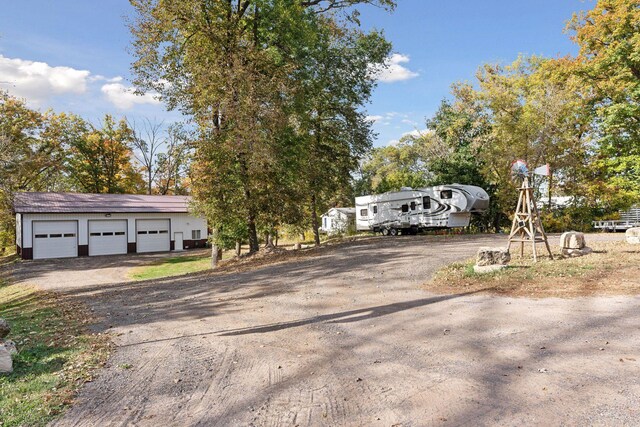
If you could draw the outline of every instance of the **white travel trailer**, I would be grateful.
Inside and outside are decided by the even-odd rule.
[[[356,198],[356,230],[361,231],[369,231],[380,232],[386,235],[395,235],[401,232],[414,234],[423,229],[463,227],[469,225],[471,213],[481,213],[489,207],[489,196],[482,188],[474,186],[453,184],[419,189],[404,188],[396,192],[390,192],[378,195],[361,196]]]
[[[355,230],[355,208],[332,208],[321,217],[322,223],[320,231],[328,234],[329,235],[344,233]]]

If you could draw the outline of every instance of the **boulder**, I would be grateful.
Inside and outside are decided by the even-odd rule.
[[[482,266],[478,265],[474,265],[474,272],[477,274],[483,274],[492,273],[506,268],[507,266],[503,264],[496,264],[492,265],[486,265]]]
[[[6,348],[4,344],[0,344],[0,374],[8,374],[13,372],[13,364],[11,352]]]
[[[293,249],[296,250],[300,250],[302,248],[302,244],[300,243],[295,243]]]
[[[640,244],[640,227],[634,227],[627,230],[626,229],[625,235],[627,243],[632,244]]]
[[[7,321],[1,318],[0,319],[0,340],[7,336],[10,332],[10,327]]]
[[[482,267],[482,266],[497,265],[505,265],[511,260],[510,255],[507,248],[501,247],[480,247],[477,253],[476,265]]]
[[[0,342],[0,345],[4,345],[4,347],[8,350],[10,354],[15,355],[18,353],[16,345],[14,341],[10,340],[5,340],[4,342]]]
[[[576,249],[583,249],[586,245],[584,234],[580,232],[570,231],[562,234],[560,238],[560,244],[561,248]]]
[[[584,248],[578,249],[566,248],[562,248],[562,255],[568,257],[578,257],[589,254],[593,251],[592,250],[591,248],[585,246]]]

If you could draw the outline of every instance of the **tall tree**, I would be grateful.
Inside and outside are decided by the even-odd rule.
[[[69,138],[68,143],[69,144],[66,168],[70,177],[80,191],[98,193],[139,193],[144,187],[144,181],[139,171],[135,169],[132,162],[133,158],[132,148],[133,134],[125,120],[115,121],[110,115],[106,115],[100,128],[85,123],[77,117],[73,127],[75,134],[73,138]]]
[[[599,0],[592,10],[574,15],[568,26],[580,48],[579,54],[574,64],[574,71],[593,92],[593,100],[590,104],[595,116],[595,128],[598,132],[598,137],[594,173],[590,180],[592,184],[592,192],[603,204],[611,209],[624,208],[640,200],[640,3],[636,0]]]
[[[158,173],[158,161],[159,151],[163,142],[163,123],[148,119],[144,119],[140,125],[134,121],[127,123],[132,132],[132,144],[135,158],[140,164],[145,177],[147,189],[147,194],[152,194],[154,182]]]
[[[143,90],[157,90],[170,108],[179,108],[193,118],[199,129],[199,136],[194,142],[193,192],[202,210],[207,212],[212,225],[217,229],[233,228],[236,224],[245,223],[251,251],[258,251],[257,220],[268,221],[286,211],[296,192],[290,169],[294,139],[286,136],[291,123],[286,113],[286,107],[298,88],[295,72],[301,64],[297,62],[296,46],[323,23],[317,17],[328,11],[349,10],[347,16],[353,23],[358,17],[351,7],[359,3],[370,3],[392,8],[392,0],[315,0],[305,1],[283,0],[235,0],[221,1],[199,0],[131,0],[138,15],[130,27],[134,38],[133,47],[136,58],[133,67],[137,85]]]

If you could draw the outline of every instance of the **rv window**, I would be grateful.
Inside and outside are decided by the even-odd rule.
[[[414,210],[416,210],[416,204],[413,200],[410,205],[410,209],[413,211]]]
[[[431,200],[428,196],[424,196],[426,197],[423,197],[423,209],[430,209],[431,207],[431,205],[430,200]]]
[[[451,199],[452,197],[452,190],[442,190],[440,193],[440,198],[443,199]]]
[[[378,211],[377,206],[373,206],[373,212],[375,215]]]
[[[364,217],[368,216],[368,210],[366,209],[361,209],[360,214],[360,215]]]
[[[401,207],[403,213],[405,213],[409,211],[409,205],[405,204]]]

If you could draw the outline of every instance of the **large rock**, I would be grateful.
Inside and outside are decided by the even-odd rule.
[[[6,348],[4,344],[0,344],[0,374],[8,374],[13,372],[13,364],[11,352]]]
[[[560,244],[561,248],[574,249],[583,249],[586,245],[585,241],[584,234],[580,232],[570,231],[562,234],[560,240]]]
[[[10,327],[7,321],[1,318],[0,319],[0,340],[7,336],[10,332]]]
[[[0,345],[4,345],[4,347],[8,350],[11,355],[15,355],[18,353],[16,345],[14,341],[10,340],[5,340],[4,342],[0,342]]]
[[[640,227],[634,227],[627,230],[626,229],[625,235],[627,243],[634,244],[640,244]]]
[[[497,265],[505,265],[509,262],[511,258],[507,248],[501,247],[482,247],[478,249],[476,265],[482,267],[482,266]]]

